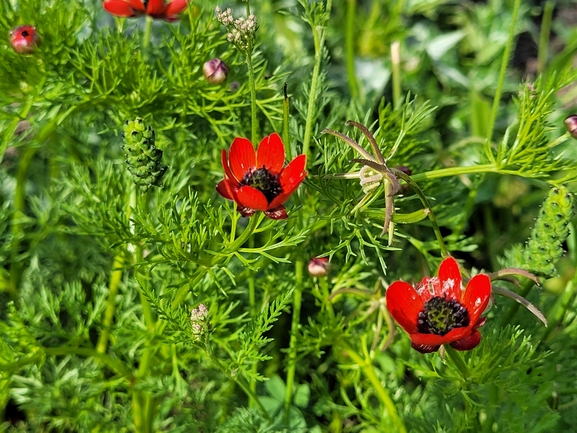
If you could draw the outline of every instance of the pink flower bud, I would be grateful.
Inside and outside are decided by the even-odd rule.
[[[565,126],[567,130],[573,138],[577,139],[577,115],[569,115],[564,121]]]
[[[319,258],[315,257],[309,261],[308,267],[308,271],[311,276],[316,277],[322,277],[327,275],[330,270],[331,266],[327,257]]]
[[[228,67],[222,60],[218,58],[214,58],[206,62],[203,66],[203,72],[206,79],[209,83],[214,84],[219,84],[225,81],[228,75],[229,71]]]
[[[29,25],[25,25],[13,29],[10,33],[10,41],[12,46],[15,51],[21,54],[28,54],[33,52],[38,41],[38,35],[35,27]]]

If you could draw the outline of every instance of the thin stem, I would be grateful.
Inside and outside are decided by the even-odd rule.
[[[463,378],[463,379],[467,379],[470,375],[469,370],[460,353],[449,345],[445,345],[445,351],[449,359],[450,359],[460,372]]]
[[[504,173],[504,171],[497,168],[496,164],[482,164],[478,165],[461,167],[453,167],[434,170],[428,172],[420,173],[411,176],[414,182],[418,182],[429,179],[433,179],[456,176],[467,174],[488,173]]]
[[[286,154],[288,161],[292,160],[292,148],[290,145],[289,115],[289,101],[288,94],[287,85],[285,82],[283,90],[284,91],[283,110],[283,132],[282,136],[285,146],[286,150]]]
[[[345,44],[346,56],[346,65],[349,88],[352,100],[357,99],[359,95],[358,86],[355,71],[355,66],[354,62],[355,58],[354,48],[355,40],[355,30],[356,8],[356,0],[347,0],[346,19]]]
[[[144,31],[142,45],[145,50],[147,49],[150,43],[151,35],[151,31],[153,22],[153,18],[152,18],[148,16],[146,18]]]
[[[315,53],[315,62],[311,79],[311,83],[305,128],[302,153],[308,158],[309,149],[315,115],[315,106],[317,102],[317,96],[319,85],[322,60],[322,48],[324,44],[325,34],[325,29],[319,30],[319,26],[312,24],[311,26],[313,34]],[[327,0],[326,12],[327,16],[330,16],[332,5],[332,0]]]
[[[399,170],[394,170],[395,175],[403,179],[406,183],[410,185],[412,189],[416,192],[425,208],[428,209],[428,216],[430,220],[433,229],[443,257],[448,257],[449,255],[434,213],[430,204],[427,198],[418,185],[414,180],[414,179]]]
[[[553,11],[555,4],[555,0],[547,0],[544,7],[543,12],[541,24],[541,28],[539,40],[538,55],[538,73],[542,74],[545,69],[548,57],[548,52],[550,33]]]
[[[256,93],[256,86],[255,82],[254,69],[252,61],[252,55],[249,49],[246,54],[246,60],[248,71],[249,79],[249,83],[251,103],[251,140],[254,145],[258,142],[257,108]]]
[[[248,284],[249,290],[249,299],[250,317],[253,318],[256,316],[256,288],[254,271],[249,270]],[[253,376],[250,379],[250,389],[252,393],[256,394],[256,388],[257,382],[255,377],[258,370],[258,362],[259,361],[255,360],[252,365]],[[248,242],[249,242],[249,248],[252,249],[255,247],[254,237],[251,237]],[[254,408],[255,402],[251,398],[250,402],[250,406]]]
[[[285,417],[287,421],[289,419],[290,409],[292,398],[296,368],[297,348],[297,335],[300,323],[300,315],[302,299],[303,279],[304,260],[300,255],[295,262],[295,289],[293,295],[292,320],[291,323],[291,333],[289,347],[289,362],[287,370],[287,374],[285,396]]]
[[[514,39],[516,23],[520,6],[521,0],[515,0],[513,8],[511,24],[509,31],[508,39],[503,55],[497,88],[493,102],[492,111],[486,138],[487,143],[491,142],[496,121],[506,74]]]
[[[392,72],[393,102],[393,106],[396,111],[401,105],[401,81],[400,58],[400,41],[396,41],[391,44],[391,52]]]
[[[109,283],[109,292],[106,304],[106,308],[103,320],[102,329],[96,349],[99,353],[105,353],[107,349],[108,340],[111,330],[116,304],[116,298],[123,273],[122,269],[124,262],[123,256],[121,254],[117,254],[114,258],[112,266],[112,271]]]
[[[348,344],[341,340],[340,343],[341,347],[345,350],[348,355],[363,371],[363,372],[372,384],[373,388],[382,404],[384,405],[388,414],[392,419],[395,426],[395,431],[399,433],[406,433],[406,428],[398,413],[393,401],[388,392],[382,385],[373,367],[371,358],[364,359],[349,346]]]
[[[14,194],[14,212],[12,216],[11,227],[12,242],[11,251],[10,276],[9,291],[13,296],[18,292],[22,273],[22,265],[18,256],[20,252],[20,240],[25,236],[24,228],[21,222],[20,222],[25,214],[26,188],[26,183],[31,162],[38,149],[37,147],[27,147],[24,151],[20,160],[16,176],[16,182]]]

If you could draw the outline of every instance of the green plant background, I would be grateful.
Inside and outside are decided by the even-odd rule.
[[[550,190],[564,185],[574,193],[577,174],[577,148],[562,122],[573,111],[577,94],[573,62],[577,48],[577,28],[565,17],[576,8],[571,2],[400,0],[192,2],[176,23],[111,17],[97,0],[8,0],[0,3],[0,274],[0,428],[7,431],[334,432],[493,432],[572,432],[577,406],[576,236],[570,203],[561,222],[553,210],[534,222]],[[413,283],[437,271],[442,251],[419,197],[407,187],[395,199],[394,236],[381,235],[386,203],[382,184],[366,197],[358,181],[341,175],[361,169],[347,144],[321,131],[329,127],[370,146],[358,131],[344,124],[349,119],[366,124],[375,136],[389,166],[406,166],[429,201],[447,249],[469,272],[493,272],[512,265],[542,274],[543,287],[499,281],[494,284],[522,294],[548,317],[548,328],[508,298],[494,297],[480,346],[470,352],[423,355],[411,349],[408,335],[397,331],[383,304],[385,286],[399,278]],[[277,131],[285,141],[288,159],[305,152],[309,176],[287,204],[289,220],[270,221],[258,213],[247,221],[214,188],[223,177],[221,154],[236,136],[260,138]],[[153,128],[167,168],[160,187],[141,194],[127,170],[121,134],[124,122],[138,117]],[[217,5],[243,17],[249,9],[257,18],[256,46],[248,55],[229,43],[213,11]],[[26,23],[35,25],[41,40],[33,55],[19,55],[9,46],[9,30]],[[523,255],[524,243],[558,224],[561,235],[541,257]],[[231,68],[223,85],[208,84],[201,73],[204,62],[218,56]],[[206,331],[199,339],[193,335],[189,311],[202,303],[209,309]],[[308,260],[319,255],[331,257],[332,269],[327,277],[313,278],[306,273]]]

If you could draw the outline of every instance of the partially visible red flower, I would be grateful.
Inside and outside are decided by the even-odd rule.
[[[287,166],[283,167],[285,159],[285,148],[279,135],[274,133],[262,139],[256,152],[249,140],[245,138],[235,138],[230,148],[228,160],[226,150],[222,150],[222,162],[225,173],[225,177],[216,187],[218,193],[225,198],[235,201],[238,210],[243,217],[250,217],[257,211],[262,211],[271,219],[287,219],[286,209],[283,205],[302,182],[307,173],[305,169],[306,163],[306,155],[300,155],[291,161]]]
[[[25,25],[13,29],[10,33],[10,40],[11,44],[15,51],[21,54],[29,54],[33,52],[35,48],[38,41],[38,35],[35,27],[30,25]]]
[[[422,353],[435,352],[442,344],[449,344],[457,350],[471,350],[480,343],[481,335],[477,329],[485,323],[485,318],[480,317],[488,305],[491,293],[491,282],[489,276],[484,274],[475,275],[468,283],[464,292],[461,282],[461,274],[455,258],[449,257],[441,263],[437,277],[426,277],[414,287],[407,282],[397,281],[391,284],[386,292],[387,307],[392,316],[409,335],[412,342],[412,347]]]
[[[170,1],[166,5],[164,0],[105,0],[103,6],[106,11],[116,16],[123,17],[137,17],[143,15],[147,15],[157,19],[162,19],[168,21],[173,21],[177,20],[177,15],[181,13],[187,6],[188,0],[174,0]]]

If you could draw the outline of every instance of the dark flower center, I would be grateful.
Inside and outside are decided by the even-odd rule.
[[[27,30],[23,30],[21,33],[21,34],[23,37],[27,37],[29,36],[29,32]]]
[[[264,167],[248,171],[240,182],[241,185],[247,185],[256,188],[264,194],[269,204],[271,203],[273,199],[283,192],[279,179],[279,175],[273,175]]]
[[[455,300],[448,300],[443,297],[436,296],[424,303],[424,310],[420,312],[418,316],[417,327],[419,333],[441,335],[445,335],[453,329],[461,327],[467,327],[470,322],[469,313],[465,307]]]

